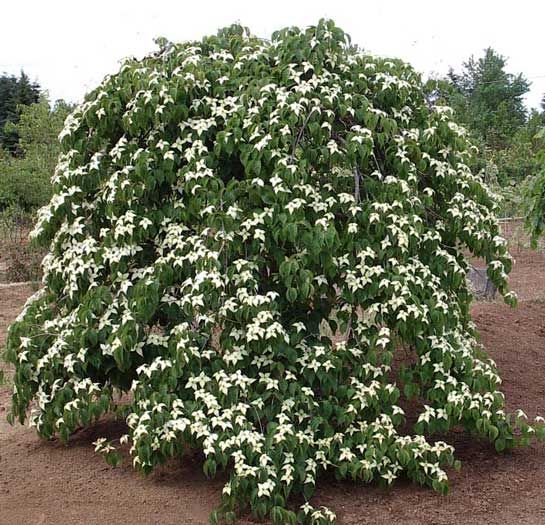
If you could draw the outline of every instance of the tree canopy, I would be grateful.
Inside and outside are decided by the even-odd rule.
[[[7,123],[17,123],[19,118],[19,106],[32,104],[38,102],[40,94],[40,88],[38,84],[30,81],[29,77],[21,70],[20,76],[9,75],[3,74],[0,78],[0,148],[4,148],[11,152],[15,152],[17,147],[18,137],[15,129],[5,129]]]
[[[452,69],[448,76],[457,94],[461,95],[452,99],[454,109],[458,111],[461,121],[469,127],[477,132],[486,144],[494,148],[504,147],[510,143],[511,138],[521,126],[525,125],[527,114],[523,97],[529,90],[530,84],[522,74],[515,75],[506,72],[506,59],[491,48],[486,48],[483,57],[476,59],[472,57],[464,64],[461,74],[456,74]]]
[[[507,71],[507,59],[489,47],[479,59],[472,57],[464,64],[461,72],[450,71],[446,78],[431,78],[426,85],[428,104],[445,103],[455,109],[455,120],[466,127],[473,141],[479,148],[479,155],[475,156],[471,169],[484,171],[487,182],[501,201],[501,215],[511,217],[521,216],[526,213],[527,204],[526,191],[536,174],[540,172],[542,164],[538,158],[539,145],[535,138],[538,129],[545,124],[545,112],[534,109],[528,112],[525,106],[524,97],[529,88],[529,81],[521,74],[512,74]]]
[[[505,414],[497,369],[478,343],[470,314],[472,295],[466,283],[466,253],[486,259],[490,277],[508,303],[516,301],[506,284],[512,261],[499,232],[494,198],[470,166],[474,149],[448,107],[428,105],[420,76],[404,62],[368,56],[351,46],[347,35],[328,20],[308,29],[286,28],[264,42],[236,24],[198,42],[176,44],[160,41],[161,49],[140,61],[129,58],[73,111],[60,135],[61,150],[50,203],[40,211],[33,237],[50,248],[44,262],[44,287],[31,298],[9,331],[6,357],[16,367],[11,419],[29,420],[41,436],[68,439],[72,432],[114,409],[125,415],[129,430],[120,442],[128,443],[135,467],[145,472],[192,447],[203,451],[206,475],[228,468],[230,477],[212,521],[234,521],[236,512],[248,507],[258,516],[269,515],[275,523],[331,523],[333,511],[309,505],[320,473],[328,469],[340,477],[390,484],[401,475],[445,493],[448,467],[454,464],[453,446],[429,437],[457,426],[490,440],[499,451],[544,433],[543,425]],[[418,414],[413,430],[406,432],[403,398],[416,399]],[[95,445],[113,463],[119,461],[112,442],[100,438]],[[297,517],[288,501],[291,494],[301,494],[305,501]],[[130,392],[129,404],[117,404],[119,392]],[[391,364],[405,354],[401,369]]]
[[[17,142],[14,147],[17,151],[16,155],[7,154],[0,157],[0,210],[13,206],[24,211],[33,212],[48,202],[51,195],[51,178],[54,172],[60,150],[60,145],[57,138],[64,125],[64,121],[72,108],[62,100],[51,105],[44,94],[37,103],[19,106],[19,112],[16,123],[10,122],[6,123],[6,130],[10,136],[17,137]]]

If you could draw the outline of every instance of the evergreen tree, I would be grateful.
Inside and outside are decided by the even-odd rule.
[[[6,124],[11,123],[16,124],[19,119],[19,106],[24,105],[29,105],[38,102],[40,94],[40,87],[38,83],[30,81],[29,77],[22,70],[19,79],[13,75],[4,74],[0,78],[0,147],[6,149],[12,153],[16,152],[19,138],[16,130],[13,126],[6,129]]]
[[[524,96],[529,90],[530,82],[521,74],[515,75],[505,71],[507,59],[491,48],[487,48],[482,58],[476,59],[472,57],[464,64],[462,73],[458,74],[451,70],[448,75],[448,79],[455,89],[454,93],[449,93],[447,97],[457,111],[460,120],[490,148],[499,149],[507,147],[515,133],[526,123],[527,113],[524,103]]]
[[[13,103],[15,97],[17,82],[17,78],[14,76],[8,76],[4,74],[4,75],[0,77],[0,145],[3,141],[3,133],[6,122],[15,120],[16,115],[15,106]]]

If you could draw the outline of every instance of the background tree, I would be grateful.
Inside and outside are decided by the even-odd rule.
[[[506,71],[507,60],[489,47],[479,59],[471,57],[464,64],[461,72],[450,71],[444,78],[431,79],[427,82],[426,93],[429,104],[440,102],[448,104],[455,109],[457,121],[464,125],[481,152],[473,159],[472,168],[484,172],[487,182],[496,193],[501,204],[501,216],[522,216],[526,211],[525,205],[526,191],[533,178],[541,169],[541,164],[537,156],[539,148],[536,133],[545,122],[545,112],[534,109],[528,114],[524,102],[524,96],[528,91],[530,82],[521,74],[513,74]]]
[[[541,165],[541,169],[535,176],[530,178],[529,182],[525,188],[523,194],[525,202],[526,225],[532,236],[532,244],[535,249],[538,239],[542,236],[545,231],[545,127],[543,127],[536,133],[535,138],[539,145],[539,150],[536,158]]]
[[[452,70],[447,74],[451,84],[459,96],[452,96],[450,102],[458,114],[461,121],[480,137],[488,147],[499,149],[507,147],[510,143],[515,133],[526,123],[527,111],[524,102],[524,95],[528,93],[530,84],[522,74],[514,75],[505,71],[507,60],[491,48],[487,48],[483,57],[476,59],[472,56],[463,66],[462,72],[458,74]]]
[[[40,87],[38,83],[30,81],[29,77],[22,70],[18,78],[12,75],[3,74],[0,78],[0,148],[4,148],[13,153],[17,152],[18,137],[16,128],[13,127],[6,129],[6,124],[11,123],[15,124],[19,121],[20,107],[32,104],[38,102],[40,94]]]
[[[13,206],[24,211],[30,212],[43,205],[49,200],[51,193],[51,180],[60,150],[57,136],[62,129],[64,121],[71,108],[67,103],[61,100],[51,105],[44,94],[38,102],[30,105],[20,105],[18,118],[16,123],[10,122],[6,123],[6,131],[13,136],[18,137],[17,147],[18,155],[5,154],[0,159],[0,210]]]

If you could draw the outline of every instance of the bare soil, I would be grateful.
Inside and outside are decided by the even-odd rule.
[[[210,481],[203,476],[198,455],[187,457],[155,472],[147,478],[142,478],[132,468],[129,461],[117,469],[110,468],[94,452],[91,443],[99,436],[120,436],[125,430],[121,423],[106,420],[75,435],[66,447],[55,441],[46,442],[39,439],[32,430],[19,425],[12,427],[6,423],[4,416],[9,406],[10,384],[0,387],[0,524],[207,524],[209,512],[217,505],[225,477]],[[401,480],[388,490],[376,486],[337,481],[328,477],[320,481],[314,503],[326,505],[337,512],[341,525],[366,524],[545,524],[545,444],[498,455],[489,443],[476,441],[462,432],[451,432],[445,439],[454,445],[462,466],[461,472],[450,472],[451,487],[449,496],[441,496],[428,489]],[[509,410],[521,408],[531,417],[545,414],[545,254],[520,249],[514,254],[517,260],[511,278],[512,287],[519,295],[519,307],[512,309],[498,301],[474,304],[473,313],[484,345],[499,367]],[[32,290],[24,286],[0,287],[0,338],[4,338],[7,328]],[[252,521],[242,519],[241,524],[249,525]]]

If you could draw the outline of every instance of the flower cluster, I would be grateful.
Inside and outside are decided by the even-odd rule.
[[[50,247],[44,262],[44,288],[31,298],[9,332],[7,357],[15,366],[12,418],[29,418],[41,436],[63,438],[115,408],[118,392],[130,392],[127,414],[128,442],[134,465],[145,473],[191,446],[204,451],[204,471],[212,477],[219,468],[232,472],[212,521],[230,520],[245,507],[278,523],[330,523],[336,518],[330,510],[309,506],[320,473],[330,469],[340,477],[390,484],[402,474],[445,493],[448,467],[455,464],[452,446],[428,438],[455,425],[489,438],[499,450],[543,433],[543,425],[506,415],[496,367],[477,344],[469,310],[472,297],[465,280],[467,252],[487,260],[489,276],[507,301],[514,301],[505,281],[512,262],[498,231],[493,196],[469,167],[473,150],[448,107],[428,107],[419,75],[402,61],[374,58],[351,47],[348,37],[329,20],[312,27],[283,29],[265,43],[237,25],[199,42],[166,45],[141,61],[128,59],[117,74],[106,78],[70,116],[59,138],[63,150],[53,179],[54,197],[40,213],[33,237]],[[403,398],[418,398],[421,410],[412,434],[404,435]],[[297,492],[306,500],[298,514],[289,509],[288,498]],[[96,448],[117,462],[111,443],[98,439]],[[392,367],[395,352],[410,356],[403,367]]]

